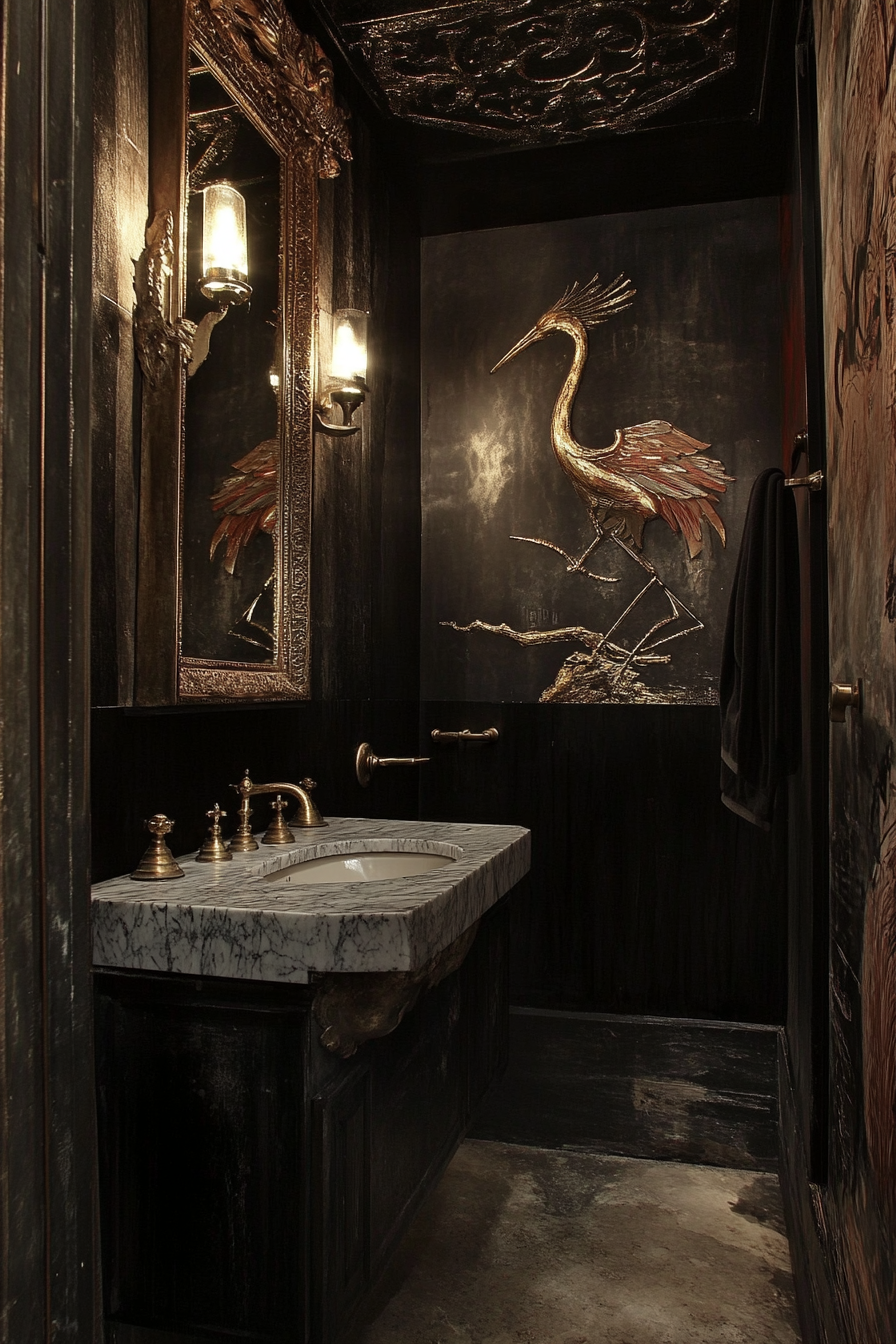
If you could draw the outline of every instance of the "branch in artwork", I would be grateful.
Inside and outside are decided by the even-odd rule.
[[[610,659],[617,658],[626,664],[636,663],[643,665],[670,662],[670,654],[660,655],[644,652],[632,654],[630,650],[608,641],[602,633],[592,631],[580,626],[565,627],[546,630],[517,631],[505,623],[498,625],[487,623],[477,619],[466,625],[450,621],[441,621],[441,625],[462,632],[479,631],[501,635],[525,646],[570,642],[576,642],[593,651],[601,653]]]

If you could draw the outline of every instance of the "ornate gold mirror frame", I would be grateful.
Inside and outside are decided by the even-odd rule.
[[[297,30],[280,0],[150,0],[150,204],[145,250],[137,265],[135,335],[143,378],[136,632],[136,702],[145,705],[205,701],[299,698],[309,695],[309,574],[313,383],[316,336],[316,261],[317,177],[334,177],[350,154],[345,115],[335,106],[331,65],[315,41]],[[265,637],[243,657],[238,655],[254,641],[237,633],[234,656],[197,656],[185,631],[185,546],[195,570],[197,546],[215,571],[215,620],[228,599],[226,584],[234,572],[233,553],[215,555],[214,535],[231,467],[244,468],[246,449],[235,447],[238,435],[185,434],[188,378],[205,359],[212,366],[244,315],[235,309],[218,335],[187,317],[196,290],[195,263],[188,247],[190,113],[189,79],[198,72],[214,80],[238,114],[279,158],[279,259],[274,258],[274,299],[265,310],[272,386],[267,392],[276,433],[255,449],[267,448],[268,499],[264,523],[253,540],[268,546]],[[216,489],[185,503],[185,478],[197,452],[216,454],[201,480],[215,474]],[[240,392],[230,387],[228,405],[237,409],[230,422],[239,430]],[[195,518],[208,504],[208,534],[197,538]],[[237,618],[252,623],[254,606]],[[249,400],[262,395],[254,385]]]

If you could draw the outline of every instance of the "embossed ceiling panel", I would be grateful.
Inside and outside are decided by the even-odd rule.
[[[394,114],[413,122],[521,145],[547,144],[579,139],[602,129],[627,129],[683,100],[705,84],[734,69],[737,62],[737,0],[494,0],[474,1],[404,14],[342,22],[342,30],[352,58],[361,59],[375,78]]]

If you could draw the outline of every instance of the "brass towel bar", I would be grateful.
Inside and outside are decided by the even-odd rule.
[[[473,732],[468,729],[457,731],[444,731],[436,729],[432,730],[431,737],[434,742],[472,741],[487,741],[492,742],[498,740],[499,731],[495,726],[480,732]]]

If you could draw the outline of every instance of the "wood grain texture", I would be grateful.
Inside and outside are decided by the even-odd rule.
[[[483,1139],[646,1158],[772,1171],[777,1169],[777,1128],[776,1029],[725,1023],[516,1009],[511,1013],[510,1062],[506,1075],[491,1088],[476,1116],[471,1135]]]
[[[95,1340],[95,1130],[92,1082],[88,836],[86,797],[90,463],[90,266],[92,179],[91,96],[91,6],[53,0],[4,3],[0,90],[0,527],[0,701],[4,710],[0,745],[0,1187],[0,1338],[7,1344]]]
[[[92,696],[97,703],[130,703],[133,691],[136,551],[137,449],[135,426],[139,411],[140,389],[133,344],[134,260],[143,250],[148,193],[147,0],[133,0],[120,4],[96,0],[94,26],[94,313],[92,396]]]
[[[847,1344],[830,1273],[831,1235],[827,1222],[823,1186],[813,1181],[807,1151],[803,1143],[802,1099],[798,1093],[786,1037],[781,1035],[778,1052],[778,1091],[780,1115],[780,1179],[797,1291],[796,1299],[803,1344]]]
[[[313,694],[327,699],[366,696],[387,700],[418,696],[420,548],[419,458],[419,244],[413,204],[403,170],[359,117],[353,121],[353,160],[333,183],[323,186],[320,249],[330,248],[321,276],[321,301],[326,311],[353,306],[370,311],[368,380],[372,389],[361,412],[362,433],[345,441],[315,436],[312,565]]]
[[[891,1196],[894,1111],[896,982],[892,962],[892,928],[896,906],[896,883],[888,854],[894,823],[896,688],[893,669],[896,622],[896,392],[896,201],[891,190],[896,140],[896,12],[870,0],[835,0],[814,5],[818,79],[819,146],[829,504],[831,680],[864,679],[863,712],[831,730],[831,1106],[828,1184],[819,1193],[815,1212],[827,1231],[821,1238],[822,1258],[847,1340],[888,1341],[896,1336],[896,1289],[891,1268],[896,1217]],[[805,1236],[797,1252],[797,1264],[812,1262],[811,1236]],[[794,1204],[805,1206],[804,1186]],[[804,1292],[812,1269],[802,1275]]]
[[[778,1024],[784,1021],[786,962],[786,834],[782,825],[766,836],[721,807],[718,789],[719,731],[716,711],[705,707],[508,705],[432,702],[423,705],[421,743],[427,743],[431,729],[499,727],[498,743],[429,744],[430,764],[420,776],[422,817],[519,824],[533,831],[532,868],[513,903],[512,1002],[527,1007],[686,1016]]]
[[[324,1344],[350,1339],[352,1323],[417,1209],[445,1168],[466,1128],[471,1106],[504,1063],[508,905],[506,901],[489,912],[463,965],[420,1000],[391,1035],[367,1043],[349,1063],[322,1048],[312,1008],[314,988],[123,972],[96,975],[105,1303],[110,1339],[121,1344],[164,1344],[168,1341],[288,1340]]]

